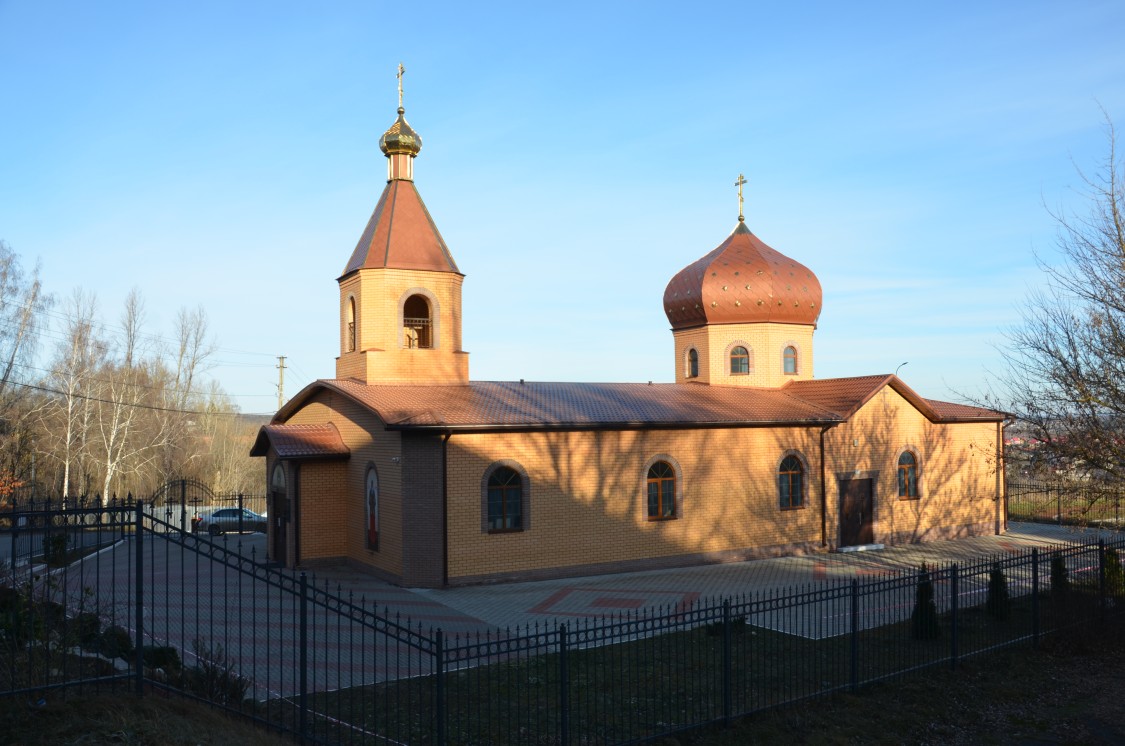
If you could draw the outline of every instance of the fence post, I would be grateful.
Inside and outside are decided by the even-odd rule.
[[[1039,591],[1039,558],[1038,547],[1032,547],[1032,608],[1033,646],[1038,648],[1040,633],[1040,617],[1039,606],[1040,602]]]
[[[445,734],[446,707],[444,685],[445,664],[444,659],[444,639],[443,632],[440,628],[436,630],[434,641],[435,645],[434,655],[435,659],[435,689],[436,743],[440,746],[445,746],[446,741]]]
[[[308,735],[307,726],[307,696],[308,692],[307,681],[308,666],[307,653],[309,641],[308,635],[307,612],[308,608],[307,595],[308,589],[306,572],[300,572],[300,594],[299,611],[300,615],[299,628],[299,731],[302,741]]]
[[[187,531],[186,500],[186,479],[180,479],[181,505],[181,518],[180,531]]]
[[[958,617],[959,595],[959,568],[956,562],[950,567],[951,618],[951,654],[950,663],[951,669],[956,669],[958,658],[958,634],[959,630]]]
[[[1099,624],[1104,623],[1106,606],[1106,578],[1105,555],[1105,539],[1098,539],[1098,569],[1099,607]]]
[[[1055,487],[1056,495],[1056,521],[1058,525],[1062,525],[1061,506],[1061,487]],[[1052,488],[1048,487],[1048,491]]]
[[[569,743],[569,682],[568,659],[568,633],[566,624],[558,625],[559,647],[560,716],[561,722],[561,743],[565,745]]]
[[[859,599],[859,581],[854,577],[851,583],[850,612],[851,629],[850,642],[850,680],[852,691],[858,689],[858,643]]]
[[[732,715],[732,688],[731,684],[732,674],[732,659],[731,640],[732,636],[730,606],[730,599],[724,599],[722,609],[723,631],[723,643],[722,652],[723,656],[722,667],[723,711],[723,721],[725,727],[729,727]]]
[[[135,664],[136,668],[135,685],[137,695],[142,697],[144,686],[144,613],[143,604],[144,600],[143,585],[143,514],[139,504],[135,509],[134,531],[136,576],[135,583],[135,607],[136,651]]]

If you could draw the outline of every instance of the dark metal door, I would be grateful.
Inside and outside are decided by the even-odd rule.
[[[873,479],[852,479],[841,482],[841,546],[853,546],[873,543]]]

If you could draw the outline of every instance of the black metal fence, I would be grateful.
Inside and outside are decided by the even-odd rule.
[[[455,635],[410,623],[370,600],[264,564],[262,535],[212,537],[185,533],[143,504],[24,513],[27,524],[0,526],[0,692],[39,696],[50,690],[117,685],[143,692],[152,686],[212,704],[312,742],[439,744],[621,743],[649,739],[935,666],[956,666],[965,658],[1012,645],[1034,645],[1043,635],[1073,626],[1093,626],[1125,608],[1125,582],[1118,557],[1125,537],[1101,544],[1071,545],[844,583],[827,583],[592,619]]]
[[[1120,485],[1076,482],[1066,483],[1023,482],[1009,482],[1007,486],[1008,494],[1008,520],[1077,525],[1106,526],[1112,528],[1124,527],[1122,507],[1125,491]]]

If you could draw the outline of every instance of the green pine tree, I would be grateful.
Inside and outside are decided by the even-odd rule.
[[[1061,555],[1056,553],[1051,557],[1050,568],[1050,595],[1052,600],[1059,603],[1065,603],[1069,596],[1070,592],[1070,584],[1067,566],[1064,559]]]
[[[1106,548],[1105,553],[1104,560],[1106,591],[1107,595],[1111,597],[1119,597],[1125,594],[1125,575],[1117,550],[1113,548]]]
[[[934,599],[934,592],[933,583],[927,567],[924,562],[920,569],[916,589],[916,603],[911,616],[912,628],[912,634],[915,639],[935,639],[941,636],[941,631]]]
[[[1011,605],[1006,578],[998,561],[991,568],[986,605],[986,613],[995,620],[1005,620],[1010,617]]]

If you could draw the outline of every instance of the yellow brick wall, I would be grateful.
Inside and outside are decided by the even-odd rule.
[[[933,424],[897,393],[887,386],[869,402],[848,422],[831,429],[826,436],[830,538],[839,540],[839,475],[878,473],[874,486],[874,540],[878,543],[898,543],[936,537],[934,528],[946,528],[946,534],[965,533],[957,528],[994,526],[1000,509],[997,484],[996,423]],[[898,458],[905,448],[913,451],[918,460],[919,500],[898,499],[897,472]]]
[[[694,346],[699,353],[700,367],[698,382],[719,385],[730,385],[764,387],[778,387],[790,380],[807,380],[813,378],[813,339],[814,327],[805,325],[769,323],[719,324],[673,332],[677,383],[687,382],[687,350]],[[730,375],[729,349],[736,341],[751,350],[751,369],[749,375]],[[792,344],[798,351],[798,375],[784,375],[783,370],[783,349]]]
[[[330,558],[345,558],[376,567],[389,574],[401,576],[403,527],[400,435],[386,432],[373,414],[346,398],[331,392],[322,391],[288,420],[289,424],[310,424],[333,422],[351,453],[349,459],[341,464],[304,462],[301,467],[301,562]],[[380,546],[378,551],[368,550],[366,540],[364,483],[368,464],[374,464],[378,473],[380,489]]]
[[[817,464],[817,432],[801,428],[781,433],[768,429],[493,434],[455,435],[449,442],[449,579],[549,568],[697,554],[820,540],[819,469],[810,468],[805,509],[786,511],[779,510],[775,472],[786,448],[800,448],[811,466]],[[519,533],[482,534],[481,478],[487,466],[499,459],[513,459],[526,469],[531,482],[529,529]],[[645,497],[646,463],[659,454],[669,454],[681,467],[683,494],[679,518],[668,521],[648,521]]]
[[[395,269],[366,269],[355,272],[340,283],[339,329],[341,354],[337,360],[337,377],[373,382],[448,383],[468,381],[468,354],[462,350],[462,326],[461,313],[463,276],[452,272],[432,272]],[[420,288],[430,292],[434,327],[434,349],[409,349],[405,347],[400,322],[402,304],[408,292]],[[355,297],[357,305],[357,351],[344,352],[349,297]]]
[[[448,574],[450,582],[573,567],[678,558],[731,558],[731,553],[776,547],[821,545],[820,428],[747,428],[669,431],[558,432],[455,434],[448,443]],[[998,516],[995,423],[934,425],[889,387],[871,400],[849,421],[826,431],[825,440],[826,542],[838,545],[840,478],[858,473],[874,477],[875,542],[895,543],[992,530]],[[404,567],[403,483],[401,437],[384,431],[375,416],[335,393],[321,392],[291,418],[290,423],[334,422],[353,455],[341,465],[306,463],[301,470],[302,561],[343,556],[398,578],[411,571]],[[515,460],[527,473],[531,484],[526,531],[488,535],[482,528],[482,478],[489,466],[500,460]],[[682,495],[674,521],[647,521],[645,480],[649,463],[665,455],[677,466]],[[782,458],[794,450],[802,456],[806,469],[804,508],[784,511],[779,508],[775,473]],[[363,484],[367,463],[377,464],[381,489],[381,551],[365,549]],[[897,498],[897,459],[906,446],[918,455],[921,499],[906,502]],[[411,467],[440,471],[440,447],[432,451],[433,464]],[[441,521],[439,511],[411,517],[411,521]],[[436,541],[422,552],[441,553]]]

